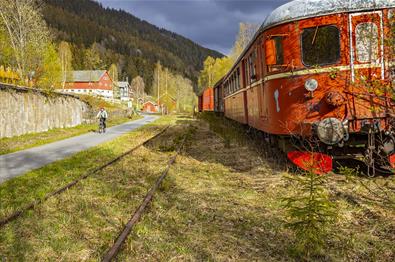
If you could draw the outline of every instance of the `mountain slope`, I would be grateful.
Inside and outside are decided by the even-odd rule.
[[[54,32],[58,41],[64,40],[73,44],[74,62],[74,69],[84,69],[84,50],[96,42],[98,44],[104,68],[112,63],[118,63],[122,77],[134,77],[141,74],[149,87],[153,78],[153,65],[159,60],[163,65],[195,81],[204,61],[207,56],[222,57],[220,53],[203,47],[184,37],[164,29],[159,28],[124,11],[107,8],[96,2],[89,0],[46,0],[43,11],[45,20]]]

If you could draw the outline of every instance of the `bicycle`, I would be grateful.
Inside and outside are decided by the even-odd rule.
[[[105,124],[105,120],[104,118],[100,118],[99,123],[99,133],[105,133],[106,131]]]

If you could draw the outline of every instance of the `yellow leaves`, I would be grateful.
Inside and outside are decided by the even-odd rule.
[[[5,68],[4,66],[0,66],[0,80],[1,80],[8,83],[12,83],[18,80],[19,78],[18,74],[9,67]]]
[[[207,87],[211,87],[215,85],[215,83],[219,81],[231,68],[234,62],[235,61],[231,59],[233,58],[227,57],[219,58],[215,59],[209,56],[204,62],[204,67],[200,74],[199,79],[199,86],[200,90],[202,90]]]

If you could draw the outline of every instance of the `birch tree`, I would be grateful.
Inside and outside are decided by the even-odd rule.
[[[120,89],[118,85],[118,68],[116,64],[111,64],[111,65],[108,71],[113,83],[113,90],[114,98],[120,98]]]
[[[5,31],[7,34],[7,39],[12,50],[12,58],[17,68],[17,71],[21,80],[26,80],[28,74],[36,69],[36,68],[43,60],[46,47],[50,40],[49,31],[41,14],[36,0],[0,0],[0,18]]]
[[[36,74],[37,82],[37,86],[45,90],[49,91],[53,91],[55,88],[59,88],[63,79],[62,70],[62,66],[60,58],[58,52],[53,44],[48,44],[45,50],[42,66],[37,70]]]
[[[138,76],[134,78],[131,83],[132,89],[133,89],[135,93],[135,97],[136,97],[138,103],[141,101],[145,102],[144,101],[145,89],[145,85],[144,80],[142,77]]]
[[[72,65],[72,61],[73,57],[71,49],[69,43],[62,41],[59,45],[59,55],[61,67],[62,83],[62,89],[66,88],[65,87],[66,80],[71,77]]]
[[[234,62],[236,60],[247,46],[259,28],[259,25],[255,24],[241,22],[239,25],[239,31],[231,53],[230,56]]]

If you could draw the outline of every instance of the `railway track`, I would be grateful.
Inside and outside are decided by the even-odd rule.
[[[151,201],[156,191],[160,186],[162,182],[166,177],[171,167],[175,162],[177,157],[180,153],[185,144],[187,136],[184,136],[182,141],[175,154],[169,159],[167,166],[160,176],[157,179],[155,183],[148,192],[144,198],[140,205],[135,211],[133,215],[124,227],[114,243],[111,247],[106,253],[103,257],[102,262],[108,262],[113,260],[118,254],[121,251],[122,247],[128,236],[141,217],[144,211],[148,205]]]
[[[84,180],[120,160],[126,156],[129,155],[141,147],[163,134],[171,126],[168,126],[153,136],[129,150],[123,153],[115,158],[96,168],[88,172],[84,175],[76,179],[64,186],[48,194],[42,198],[33,201],[24,207],[18,210],[6,217],[0,220],[0,230],[4,226],[22,216],[25,212],[34,208],[47,200],[52,197],[60,194],[73,187],[83,180]]]

